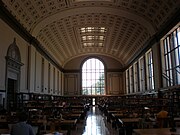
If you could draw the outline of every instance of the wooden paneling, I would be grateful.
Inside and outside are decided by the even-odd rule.
[[[108,90],[107,88],[107,94],[113,95],[122,94],[123,92],[123,75],[120,73],[107,73],[107,86]]]
[[[80,89],[78,89],[79,85],[78,87],[79,82],[78,84],[79,80],[78,82],[78,74],[66,74],[65,77],[65,89],[64,94],[67,95],[75,95],[79,94],[78,90]]]

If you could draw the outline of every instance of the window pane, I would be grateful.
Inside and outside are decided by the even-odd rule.
[[[179,70],[180,62],[180,46],[179,42],[180,36],[179,28],[180,29],[179,27],[172,32],[167,34],[167,37],[164,37],[163,43],[164,43],[163,45],[165,52],[164,56],[165,60],[165,66],[164,64],[165,69],[164,70],[164,74],[163,79],[165,80],[162,82],[166,83],[163,85],[166,86],[179,85],[180,83],[180,72],[177,70]]]
[[[154,72],[153,74],[153,68],[152,55],[152,51],[150,50],[147,54],[147,61],[148,59],[147,63],[148,67],[148,69],[147,73],[148,71],[147,76],[148,76],[147,79],[147,86],[149,90],[152,89],[154,89],[154,74],[153,76]]]
[[[104,67],[103,63],[99,60],[94,58],[90,58],[92,59],[89,59],[83,64],[82,69],[82,94],[87,95],[96,95],[105,94],[105,84],[104,71]]]
[[[167,54],[167,43],[166,45],[167,40],[164,40],[164,53]]]
[[[174,35],[173,33],[174,37],[174,44],[175,48],[178,46],[177,41],[177,31],[174,31]]]
[[[166,40],[167,44],[167,53],[170,52],[170,46],[169,41],[169,37],[167,37],[167,42]]]
[[[139,63],[139,67],[140,81],[140,91],[144,91],[145,89],[145,76],[144,78],[145,74],[144,63],[144,57],[142,57],[141,59],[140,57]]]
[[[179,58],[180,58],[179,54],[180,55],[178,47],[175,51],[175,61],[176,59],[175,63],[176,61],[176,66],[178,66],[180,61]]]
[[[177,31],[178,41],[178,45],[180,45],[180,28],[178,28]]]
[[[180,84],[180,66],[178,67],[176,68],[178,69],[176,69],[178,73],[177,74],[177,83]]]

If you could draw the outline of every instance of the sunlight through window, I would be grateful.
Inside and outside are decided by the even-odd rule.
[[[78,32],[80,32],[81,40],[82,47],[103,47],[104,45],[105,37],[106,39],[107,28],[103,27],[82,27],[84,28],[79,28],[80,31]]]
[[[92,59],[89,59],[83,64],[82,69],[82,94],[85,95],[104,95],[105,93],[105,84],[104,71],[104,67],[103,63],[99,60],[94,58],[90,58]]]

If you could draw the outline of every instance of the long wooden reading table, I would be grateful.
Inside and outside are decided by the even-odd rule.
[[[135,129],[133,130],[136,135],[180,135],[180,128],[176,128],[176,132],[172,132],[171,133],[170,128],[153,128],[151,129]]]

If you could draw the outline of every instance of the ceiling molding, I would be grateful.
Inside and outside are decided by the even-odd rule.
[[[95,14],[98,13],[109,14],[118,16],[122,17],[127,18],[136,22],[140,24],[148,30],[151,35],[153,35],[154,34],[156,30],[155,29],[150,22],[146,20],[142,17],[136,14],[134,14],[130,12],[123,10],[110,8],[104,7],[83,7],[81,8],[75,8],[66,10],[47,17],[38,23],[32,28],[31,33],[34,37],[36,37],[41,29],[43,29],[47,25],[53,23],[54,21],[61,20],[63,18],[70,17],[68,16],[73,16],[81,14],[86,14],[91,13]]]
[[[119,61],[122,66],[123,69],[124,66],[122,60],[121,62],[118,58],[111,56],[113,55],[105,54],[107,55],[100,53],[102,54],[98,53],[86,53],[78,55],[77,55],[70,58],[64,63],[63,63],[62,67],[63,67],[70,61],[74,59],[79,57],[84,56],[86,60],[87,55],[89,57],[97,57],[98,55],[103,56],[109,57],[118,61],[118,63]]]

